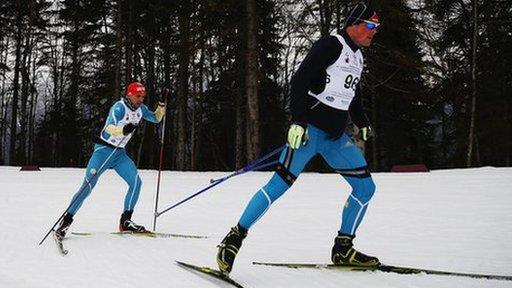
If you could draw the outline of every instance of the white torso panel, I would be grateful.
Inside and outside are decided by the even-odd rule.
[[[364,62],[363,56],[359,48],[355,53],[349,46],[341,35],[334,35],[342,44],[343,48],[339,57],[333,64],[326,69],[327,76],[325,88],[320,94],[315,94],[309,90],[309,95],[314,97],[324,104],[336,109],[347,111],[354,96],[363,70]]]
[[[138,125],[142,118],[142,110],[140,107],[133,112],[122,100],[115,104],[116,106],[110,113],[109,117],[113,117],[116,126],[121,127],[129,123],[136,125]],[[124,148],[125,146],[131,138],[133,133],[131,133],[125,136],[124,135],[116,136],[111,135],[105,132],[105,128],[109,125],[107,123],[103,129],[100,137],[106,142],[112,145],[120,148]],[[116,119],[115,113],[115,109],[120,109],[119,102],[124,108],[124,114],[122,118]]]

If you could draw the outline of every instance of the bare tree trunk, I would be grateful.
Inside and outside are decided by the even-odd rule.
[[[78,102],[76,101],[79,90],[79,84],[80,68],[81,68],[79,56],[80,52],[80,46],[77,38],[78,32],[80,28],[81,23],[76,19],[74,23],[73,39],[71,45],[72,49],[71,54],[72,59],[71,68],[71,78],[68,96],[70,102],[73,105]]]
[[[147,83],[148,95],[156,96],[155,85],[155,53],[156,41],[152,39],[148,46],[148,54],[147,79]],[[154,152],[156,142],[152,140],[155,139],[155,130],[153,125],[145,125],[145,131],[144,135],[147,139],[145,143],[145,151],[148,151],[147,155],[145,155],[148,167],[156,167],[155,159],[158,154]],[[156,105],[157,101],[154,97],[150,97],[148,100],[149,107],[153,109]]]
[[[63,48],[61,55],[59,55],[57,39],[52,39],[55,40],[50,46],[51,53],[52,57],[52,65],[51,69],[53,86],[51,105],[56,112],[60,114],[60,98],[62,100],[64,71],[63,67],[65,62],[65,48]],[[50,160],[52,165],[56,165],[57,157],[56,146],[58,137],[60,137],[59,133],[54,132],[51,136],[51,147],[52,147]],[[65,47],[66,42],[64,39],[63,47]]]
[[[245,136],[246,128],[244,124],[246,119],[245,117],[245,107],[246,103],[244,95],[244,88],[242,84],[241,86],[242,78],[236,86],[235,97],[235,137],[235,168],[238,169],[244,166],[246,156],[245,151],[247,147],[244,145],[247,140]],[[238,63],[238,69],[240,75],[244,69],[243,61],[241,60]],[[244,55],[243,56],[244,51],[239,51],[237,57],[239,59],[243,59]],[[240,33],[239,37],[243,37],[243,33]]]
[[[378,150],[379,146],[379,138],[378,131],[375,131],[372,141],[372,170],[376,172],[379,168],[379,156],[378,158],[379,152]],[[373,129],[377,128],[377,105],[375,92],[373,92],[371,97],[372,111],[372,126],[375,128]]]
[[[197,104],[196,106],[197,98],[198,84],[196,79],[194,86],[194,91],[192,97],[191,109],[191,113],[190,144],[190,168],[193,172],[195,169],[195,161],[196,153],[195,155],[196,137],[197,134],[196,129],[196,117],[197,115],[196,110]]]
[[[472,163],[472,157],[473,149],[475,138],[475,129],[476,107],[477,89],[476,68],[477,44],[478,28],[478,24],[477,20],[478,14],[477,8],[478,2],[477,0],[472,0],[473,6],[473,26],[472,49],[472,64],[471,71],[472,89],[471,112],[471,117],[469,130],[468,145],[466,164],[466,167],[471,167]]]
[[[56,108],[56,115],[62,115],[62,102],[64,98],[65,84],[65,78],[67,73],[65,71],[65,67],[67,64],[66,60],[67,58],[65,48],[64,48],[60,57],[61,57],[60,64],[56,60],[55,72],[58,77],[58,80],[55,80],[55,87],[54,89],[55,93],[54,104]],[[62,154],[60,149],[63,136],[63,132],[60,130],[53,134],[53,141],[52,145],[53,149],[53,166],[60,166],[60,158]],[[57,46],[58,41],[56,41],[54,50],[56,51],[58,50]],[[62,47],[68,46],[65,39]],[[57,55],[57,51],[55,55]]]
[[[125,83],[131,82],[133,79],[133,23],[133,1],[129,0],[128,3],[128,21],[126,22],[127,30],[125,42],[125,59],[126,63],[125,72]]]
[[[28,100],[30,76],[29,72],[30,66],[30,61],[28,58],[28,54],[32,52],[30,52],[29,44],[30,32],[28,32],[26,36],[25,48],[23,53],[21,69],[21,93],[20,122],[19,144],[18,149],[18,161],[22,164],[27,164],[26,161],[27,156],[26,152],[27,120],[28,117],[27,112],[27,104]]]
[[[117,2],[116,37],[116,58],[115,67],[114,92],[113,99],[117,99],[120,95],[121,83],[121,70],[122,48],[123,42],[122,44],[123,39],[122,28],[122,0],[118,0]]]
[[[75,15],[73,35],[71,45],[71,70],[69,90],[67,92],[63,100],[64,106],[64,110],[63,112],[69,120],[73,120],[77,115],[77,99],[79,91],[81,70],[81,66],[80,59],[81,49],[78,37],[77,37],[81,24],[79,18]],[[60,155],[58,163],[59,166],[64,165],[74,167],[78,164],[78,158],[79,154],[76,148],[79,144],[75,129],[66,123],[61,123],[63,134],[60,141],[57,153]]]
[[[171,84],[172,86],[171,77],[172,70],[171,59],[171,55],[172,51],[171,42],[172,29],[169,23],[167,26],[164,49],[164,55],[163,53],[164,61],[164,88],[168,89],[171,96],[170,98],[174,96],[171,90]],[[166,123],[163,128],[167,131],[162,131],[163,135],[167,135],[167,139],[163,139],[163,147],[169,147],[173,133],[172,132],[173,122],[165,119]],[[164,149],[164,159],[170,159],[167,164],[168,167],[172,167],[172,153],[166,153],[167,150]],[[170,111],[170,100],[171,99],[167,99],[168,103],[166,113],[166,119],[171,118]],[[171,149],[175,148],[171,146]],[[164,160],[164,166],[166,161]]]
[[[187,132],[186,134],[188,86],[190,72],[189,71],[189,66],[191,54],[190,31],[190,27],[191,5],[189,0],[184,0],[181,4],[181,12],[178,17],[179,17],[180,50],[178,57],[179,66],[178,71],[178,84],[177,107],[177,140],[178,138],[176,153],[177,170],[183,170],[187,169],[186,160],[186,140]]]
[[[29,0],[27,4],[29,5],[28,10],[29,14],[27,31],[25,37],[25,45],[22,58],[21,74],[22,78],[21,95],[20,124],[19,158],[20,163],[27,164],[28,158],[27,131],[28,119],[29,115],[27,109],[28,100],[29,96],[30,74],[31,61],[32,47],[32,29],[33,7],[33,0]]]
[[[244,111],[242,105],[243,99],[242,88],[240,87],[236,92],[236,99],[235,103],[236,107],[235,142],[235,168],[238,169],[244,166],[245,160],[244,153]]]
[[[511,109],[511,102],[510,97],[504,97],[505,99],[505,118],[506,128],[505,132],[506,146],[505,152],[506,150],[505,161],[505,166],[507,166],[508,167],[512,165],[512,151],[512,122],[510,117]],[[505,86],[502,86],[502,89],[505,90]],[[502,94],[505,95],[505,93]]]
[[[8,164],[5,158],[6,150],[6,134],[7,124],[6,126],[7,120],[7,109],[8,105],[5,105],[6,82],[6,78],[5,73],[2,78],[0,94],[0,117],[1,115],[0,124],[0,148],[0,164]],[[7,48],[0,51],[0,63],[6,63],[9,52]],[[2,43],[5,39],[5,47],[9,47],[9,37],[2,37]]]
[[[13,88],[13,92],[10,128],[10,134],[9,157],[8,165],[14,165],[16,161],[16,150],[17,128],[18,99],[19,93],[19,76],[20,72],[21,52],[21,47],[23,39],[22,34],[22,12],[20,0],[18,0],[17,3],[18,10],[18,14],[16,22],[17,27],[16,40],[15,64],[14,71]]]
[[[32,67],[32,77],[33,81],[30,87],[30,101],[29,114],[28,137],[28,159],[29,163],[34,163],[34,134],[35,128],[34,128],[36,120],[36,114],[38,99],[38,95],[35,83],[37,67],[36,66],[37,61],[37,57],[34,56]]]
[[[258,18],[256,8],[256,0],[246,0],[246,20],[247,32],[245,60],[245,88],[247,100],[246,113],[246,156],[248,163],[256,159],[260,153],[261,142],[260,144],[259,113],[258,90],[259,64],[258,61],[258,46],[257,42]]]
[[[200,141],[198,141],[198,137],[200,137],[201,127],[201,118],[202,112],[200,103],[201,103],[203,96],[203,87],[205,51],[204,42],[205,37],[203,32],[199,40],[200,50],[200,54],[198,66],[198,72],[196,82],[195,94],[192,106],[191,135],[191,145],[190,143],[191,151],[190,161],[191,163],[191,170],[194,171],[197,169],[197,165],[198,153]]]

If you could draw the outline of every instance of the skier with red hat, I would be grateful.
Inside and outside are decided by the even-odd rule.
[[[143,103],[146,96],[146,88],[141,82],[133,82],[128,85],[125,95],[111,107],[103,128],[100,133],[95,139],[94,151],[87,165],[85,178],[80,188],[75,194],[67,211],[55,233],[56,237],[61,240],[65,237],[67,231],[72,222],[75,215],[96,184],[100,175],[108,169],[114,169],[129,186],[124,202],[124,210],[121,216],[119,226],[119,231],[147,232],[144,226],[138,225],[131,220],[132,214],[138,199],[142,183],[135,165],[124,149],[142,119],[154,123],[159,123],[165,115],[166,105],[164,101],[159,101],[157,109],[153,112]]]
[[[335,264],[366,266],[376,266],[381,265],[377,257],[364,254],[353,247],[353,241],[357,230],[363,219],[369,203],[375,191],[375,185],[364,157],[353,141],[345,132],[348,118],[359,127],[361,139],[366,141],[371,134],[370,123],[363,110],[359,85],[364,66],[364,60],[361,48],[369,47],[380,23],[377,14],[367,2],[360,2],[347,13],[345,24],[340,33],[321,38],[312,47],[291,80],[291,105],[292,123],[288,131],[287,147],[281,154],[276,171],[268,183],[257,191],[247,205],[236,226],[232,227],[220,244],[216,259],[220,270],[226,274],[232,270],[235,259],[250,228],[266,213],[273,203],[291,187],[308,162],[316,155],[320,154],[328,164],[348,182],[352,189],[350,196],[342,206],[341,225],[334,239],[334,244],[331,251],[331,260]]]

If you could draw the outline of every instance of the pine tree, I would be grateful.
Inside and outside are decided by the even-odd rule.
[[[417,41],[418,33],[417,24],[413,18],[411,7],[407,6],[406,1],[372,1],[382,23],[371,47],[365,53],[367,70],[361,82],[361,86],[366,104],[366,109],[370,108],[372,127],[376,133],[371,148],[372,157],[368,157],[374,170],[389,170],[393,164],[408,164],[428,162],[428,155],[426,147],[428,140],[425,131],[426,111],[429,103],[424,94],[425,89],[422,76],[423,67],[421,59],[422,55]]]

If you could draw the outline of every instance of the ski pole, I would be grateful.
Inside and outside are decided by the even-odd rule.
[[[83,192],[84,192],[86,187],[88,187],[92,180],[97,176],[103,167],[112,156],[117,150],[119,147],[119,145],[114,147],[114,149],[111,153],[96,172],[88,181],[86,177],[86,183],[82,187],[68,206],[62,214],[58,219],[48,231],[39,243],[38,245],[41,245],[46,239],[52,231],[54,231],[55,226],[58,224],[68,211],[75,203],[80,197]],[[123,143],[124,139],[128,136],[126,134],[119,143]]]
[[[256,166],[278,153],[287,146],[286,145],[286,144],[277,148],[265,155],[253,161],[244,167],[226,176],[216,179],[210,179],[210,183],[213,183],[220,180],[226,180],[234,176],[239,175],[239,172],[248,171],[252,170],[251,168]]]
[[[217,180],[210,185],[195,193],[182,200],[158,213],[155,215],[159,216],[167,212],[172,209],[177,207],[186,202],[207,191],[221,183],[232,177],[246,173],[252,171],[256,171],[276,164],[279,163],[279,159],[274,161],[255,166],[250,170],[240,170],[234,173],[222,178]]]
[[[229,179],[230,178],[253,171],[257,171],[276,164],[280,161],[276,160],[271,162],[255,165],[254,165],[250,167],[246,166],[248,168],[244,169],[241,169],[233,173],[222,178],[217,179],[212,182],[212,183],[219,182],[223,182]]]
[[[160,143],[160,155],[158,171],[157,183],[157,187],[155,197],[154,211],[153,218],[153,231],[157,230],[156,229],[156,225],[158,206],[160,187],[161,174],[163,162],[163,157],[165,133],[166,117],[164,113],[164,117],[162,121],[162,129]],[[168,90],[166,89],[164,92],[165,102],[165,106],[167,110],[167,108]]]

